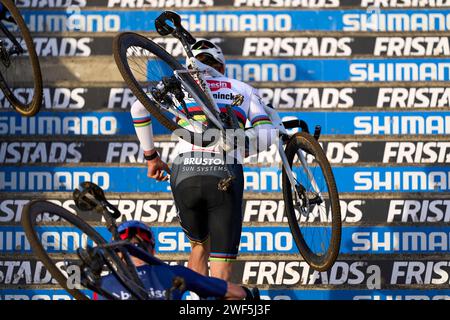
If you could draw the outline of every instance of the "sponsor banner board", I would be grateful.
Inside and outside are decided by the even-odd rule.
[[[253,83],[254,87],[258,89],[261,97],[266,104],[271,103],[275,108],[287,110],[298,109],[302,111],[345,109],[360,108],[394,109],[398,110],[415,109],[421,110],[428,109],[448,108],[450,104],[450,87],[422,87],[412,86],[404,87],[379,87],[353,86],[335,87],[331,86],[323,87],[294,87],[287,83],[273,87],[267,87],[265,83]],[[136,99],[129,88],[89,87],[46,87],[43,91],[43,110],[66,111],[129,111]],[[26,101],[31,101],[33,88],[16,88],[12,90],[16,95]],[[10,104],[0,91],[0,109],[12,110]]]
[[[347,260],[338,259],[329,271],[321,272],[313,270],[305,261],[297,260],[274,260],[270,259],[254,260],[238,260],[234,263],[233,274],[231,278],[232,282],[250,285],[269,285],[274,289],[278,286],[290,286],[294,288],[310,289],[333,285],[333,290],[346,289],[373,290],[377,292],[381,289],[393,289],[393,287],[404,290],[409,289],[421,290],[426,286],[426,290],[450,290],[450,261],[443,258],[439,259],[408,258],[408,260],[402,259],[363,259],[359,258]],[[0,263],[0,284],[11,288],[26,285],[40,286],[45,285],[58,285],[42,263],[36,260],[9,259],[1,258]],[[168,260],[164,260],[173,265],[182,265],[187,266],[187,260]],[[57,261],[57,266],[62,267],[68,260]]]
[[[179,11],[184,27],[191,32],[258,32],[319,31],[370,32],[446,31],[450,28],[450,9],[430,9],[426,11],[420,9],[374,10],[355,9],[343,10],[324,10],[320,11],[306,10],[279,10],[275,11],[255,10],[234,10],[226,12],[220,11],[203,11],[183,10]],[[156,10],[127,11],[107,9],[99,11],[77,7],[73,7],[63,11],[23,9],[22,14],[31,32],[108,32],[131,31],[155,31],[154,22],[161,12]],[[14,31],[14,26],[9,27]]]
[[[430,56],[441,57],[450,55],[450,38],[443,36],[388,36],[345,36],[341,37],[317,36],[260,36],[249,37],[232,36],[222,37],[206,37],[210,41],[220,46],[226,56],[231,57],[328,57],[346,57],[358,55],[401,57],[413,57]],[[33,39],[38,57],[87,57],[103,55],[112,56],[113,36],[90,37],[82,36],[61,36],[57,34],[46,36],[36,35]],[[170,54],[175,57],[186,56],[181,43],[176,38],[161,37],[152,34],[148,37],[162,47]]]
[[[321,133],[325,135],[445,135],[450,134],[450,117],[447,112],[433,111],[426,112],[412,111],[399,112],[385,111],[359,112],[355,111],[351,112],[336,111],[332,113],[315,111],[307,112],[288,112],[283,111],[278,114],[283,121],[302,119],[309,125],[311,132],[318,124],[321,128]],[[25,118],[16,113],[17,112],[0,112],[0,136],[46,136],[50,135],[89,136],[107,136],[130,135],[135,136],[135,131],[130,113],[126,112],[60,112],[56,113],[47,111],[41,112],[36,117]],[[170,132],[154,119],[152,123],[154,134],[170,134]],[[299,129],[293,129],[289,133],[295,133]]]
[[[349,198],[341,193],[340,200],[342,221],[344,225],[366,224],[413,224],[418,226],[421,224],[434,225],[448,224],[450,220],[450,200],[444,195],[436,198],[422,197],[417,200],[415,194],[410,194],[410,198],[378,198],[372,199],[354,197]],[[167,199],[148,199],[149,197],[144,197],[137,199],[127,199],[124,195],[119,200],[116,195],[108,196],[109,202],[118,208],[122,215],[118,221],[138,220],[150,224],[178,224],[177,211],[175,204],[169,193]],[[284,214],[284,202],[279,194],[280,199],[260,199],[252,198],[244,199],[243,210],[243,223],[270,223],[287,224],[287,219]],[[19,224],[24,207],[29,203],[30,199],[9,199],[0,199],[0,224]],[[61,206],[71,212],[80,216],[83,220],[91,222],[105,222],[100,215],[81,211],[77,211],[73,200],[61,200],[49,199],[47,200]]]
[[[275,289],[267,290],[260,290],[261,300],[271,300],[275,301],[280,300],[396,300],[450,300],[450,290],[357,290],[301,290]],[[70,294],[63,290],[25,289],[7,289],[1,291],[0,300],[71,300],[75,299]],[[81,291],[87,296],[92,298],[92,291]],[[188,301],[189,295],[186,299]]]
[[[144,167],[92,167],[88,166],[78,167],[19,167],[3,166],[0,175],[0,191],[5,192],[62,192],[72,191],[85,181],[89,181],[97,184],[107,192],[170,192],[170,186],[168,182],[151,182],[146,174],[148,169]],[[407,193],[418,192],[437,193],[450,191],[450,170],[449,166],[419,167],[415,166],[411,167],[333,167],[333,173],[340,193],[352,192],[363,193],[371,192],[378,193],[401,192]],[[244,167],[244,191],[259,192],[280,192],[282,187],[282,172],[276,167]],[[325,186],[323,176],[317,171],[313,172],[317,184]],[[300,180],[301,173],[296,166],[294,172]]]
[[[143,150],[137,138],[109,141],[111,140],[89,140],[78,142],[64,140],[58,141],[17,141],[17,136],[0,142],[0,164],[40,164],[103,163],[107,164],[144,163]],[[450,163],[450,141],[442,140],[426,140],[422,138],[421,141],[376,141],[372,140],[362,141],[351,141],[335,139],[331,141],[320,140],[319,141],[331,165],[350,164],[361,164],[365,163],[372,164],[378,163],[405,164],[445,164]],[[257,155],[245,158],[243,163],[264,165],[282,162],[274,144],[267,151],[262,151]],[[177,141],[172,141],[168,138],[164,141],[156,141],[155,145],[163,161],[170,163],[174,161],[177,155]]]
[[[435,81],[450,81],[450,59],[440,58],[422,58],[412,59],[408,58],[387,60],[378,58],[370,59],[360,59],[354,58],[352,59],[276,59],[252,59],[240,60],[228,59],[225,67],[227,76],[231,78],[246,82],[296,82],[300,81],[317,82],[341,82],[345,81],[358,82],[400,82]],[[152,81],[160,80],[161,74],[153,71],[158,69],[158,61],[150,60],[147,65],[147,80]],[[167,68],[161,72],[167,75],[173,72]]]
[[[180,0],[80,0],[17,0],[16,3],[19,8],[43,8],[100,7],[115,8],[138,9],[164,8],[168,7],[183,8],[200,8],[204,9],[219,6],[224,6],[232,8],[247,7],[253,7],[258,8],[262,7],[275,8],[287,8],[291,7],[296,8],[314,9],[346,7],[364,7],[400,8],[419,7],[430,8],[449,7],[450,3],[446,0],[404,0],[400,1],[370,0],[262,0]]]
[[[360,226],[356,227],[344,226],[342,232],[340,254],[424,254],[428,253],[443,254],[448,252],[450,245],[450,227],[370,227]],[[289,254],[298,255],[299,251],[288,227],[244,227],[242,231],[239,250],[239,254]],[[41,242],[49,253],[76,253],[76,249],[87,244],[92,245],[92,239],[88,238],[78,229],[71,227],[48,227],[38,227],[38,232]],[[190,243],[180,227],[152,227],[156,241],[156,252],[161,253],[189,253],[191,249]],[[0,227],[0,249],[3,253],[22,254],[32,252],[30,245],[21,227]],[[322,246],[328,246],[326,240],[322,242],[314,238],[320,235],[321,239],[329,239],[331,235],[331,228],[326,226],[302,227],[301,231],[306,241],[313,252],[320,252]],[[105,227],[96,227],[96,229],[107,241],[111,241],[111,235]],[[326,222],[327,216],[319,221]]]

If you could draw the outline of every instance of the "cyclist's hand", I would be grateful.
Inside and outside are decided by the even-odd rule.
[[[169,177],[168,175],[164,173],[164,171],[169,174],[170,174],[170,170],[167,164],[161,160],[159,156],[158,155],[155,159],[147,161],[148,169],[148,174],[147,172],[148,177],[155,179],[158,181],[166,181],[170,178]]]
[[[246,293],[246,296],[244,300],[257,301],[261,300],[259,290],[257,287],[250,289],[244,286],[242,286],[242,287]]]

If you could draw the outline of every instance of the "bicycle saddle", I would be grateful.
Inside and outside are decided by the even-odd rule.
[[[121,214],[116,207],[115,207],[107,201],[104,192],[101,187],[91,182],[86,181],[80,184],[80,189],[75,189],[73,193],[73,198],[75,202],[76,207],[81,210],[86,211],[94,210],[99,206],[104,209],[109,211],[109,212],[114,219],[119,218]]]
[[[158,33],[163,36],[167,35],[172,34],[176,37],[180,36],[185,39],[191,45],[195,43],[196,41],[194,37],[181,25],[181,18],[176,12],[170,11],[164,11],[155,21],[155,26]],[[167,21],[170,21],[173,25],[173,27],[168,24]]]

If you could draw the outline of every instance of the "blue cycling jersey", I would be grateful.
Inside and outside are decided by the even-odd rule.
[[[193,291],[202,298],[223,298],[227,291],[227,283],[221,279],[210,277],[206,277],[183,266],[157,265],[145,265],[136,268],[140,278],[152,299],[159,300],[166,300],[166,291],[172,287],[172,282],[174,277],[178,276],[184,278],[186,290],[182,292],[178,290],[173,292],[173,299],[180,300],[185,291]],[[101,288],[109,292],[118,298],[123,300],[127,300],[131,297],[130,293],[125,289],[114,275],[110,274],[101,278]],[[94,300],[105,300],[105,298],[94,293]]]

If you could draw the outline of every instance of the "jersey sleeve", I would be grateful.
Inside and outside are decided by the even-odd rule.
[[[138,99],[131,107],[131,114],[136,134],[144,151],[149,151],[154,149],[154,144],[152,126],[150,113],[149,113]]]
[[[273,125],[268,115],[264,109],[264,103],[255,88],[251,88],[251,90],[248,113],[248,118],[251,124],[252,128],[245,131],[246,136],[249,141],[249,156],[268,149],[273,142],[275,142],[277,136],[275,127]]]
[[[181,277],[185,280],[186,290],[194,292],[203,298],[213,297],[222,298],[226,295],[228,287],[227,282],[221,279],[213,277],[207,277],[202,275],[183,266],[178,266],[176,265],[171,267],[173,271],[176,275]]]

